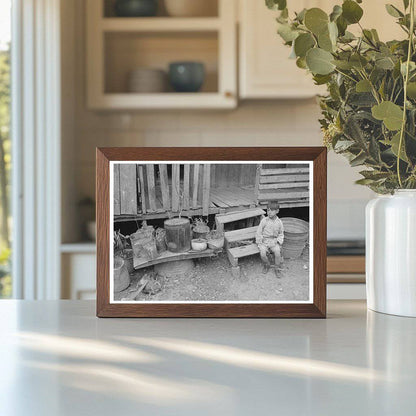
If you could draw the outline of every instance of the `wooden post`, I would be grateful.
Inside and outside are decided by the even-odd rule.
[[[165,164],[160,164],[159,166],[159,170],[161,189],[162,194],[163,208],[167,211],[171,210],[170,209],[170,197],[169,186],[167,170],[167,165]]]
[[[193,184],[192,202],[192,206],[195,210],[197,208],[198,204],[198,192],[199,172],[199,164],[194,164]]]
[[[262,165],[261,164],[257,164],[256,171],[255,188],[255,197],[256,205],[258,205],[259,201],[259,192],[260,174]]]
[[[137,186],[136,181],[137,177],[136,164],[120,164],[120,214],[130,214],[135,215],[138,213],[137,200]]]
[[[190,195],[189,191],[190,175],[190,164],[185,164],[184,167],[184,174],[183,195],[183,200],[182,204],[183,210],[189,210],[190,206],[190,199],[189,201]]]
[[[141,204],[142,212],[144,215],[147,211],[146,210],[146,202],[145,197],[146,199],[145,188],[144,177],[143,170],[143,166],[140,165],[138,168],[139,174],[139,178],[141,193]]]
[[[203,211],[203,216],[207,216],[209,215],[210,195],[210,164],[205,164],[204,166],[203,187],[202,203]]]
[[[114,211],[114,215],[120,215],[121,211],[120,210],[120,165],[118,164],[114,164],[113,181],[113,193]]]
[[[173,164],[172,165],[172,211],[174,212],[178,212],[179,210],[180,187],[180,165],[175,163]]]
[[[149,209],[152,211],[156,211],[155,187],[154,169],[154,165],[152,164],[147,164],[146,166],[147,182],[148,186],[149,204]]]

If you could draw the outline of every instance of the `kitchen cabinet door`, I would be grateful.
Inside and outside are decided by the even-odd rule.
[[[305,98],[315,96],[320,90],[313,82],[311,75],[296,66],[295,60],[289,58],[291,50],[283,42],[277,32],[276,18],[279,12],[268,10],[263,0],[239,0],[239,33],[240,37],[239,52],[239,91],[241,99],[256,98]],[[290,12],[299,11],[306,7],[321,7],[330,11],[329,5],[335,1],[293,0],[289,2]]]

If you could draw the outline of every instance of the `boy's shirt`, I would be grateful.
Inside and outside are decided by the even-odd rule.
[[[282,221],[276,216],[273,220],[266,215],[261,221],[258,227],[256,235],[256,244],[277,242],[281,245],[283,244],[284,236],[284,230]]]

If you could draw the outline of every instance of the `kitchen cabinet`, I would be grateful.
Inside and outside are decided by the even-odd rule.
[[[236,58],[237,54],[236,37],[236,9],[234,0],[206,0],[217,2],[218,15],[203,17],[171,17],[162,13],[155,17],[116,17],[113,12],[112,1],[88,0],[86,4],[87,18],[87,43],[86,52],[87,74],[87,104],[89,109],[147,109],[151,108],[164,109],[185,109],[234,108],[237,104],[237,79]],[[176,61],[196,61],[204,63],[206,75],[201,92],[179,93],[166,88],[164,92],[152,93],[144,93],[128,92],[127,80],[131,71],[144,68],[168,71],[169,63]]]
[[[272,99],[309,98],[325,91],[324,87],[315,86],[311,76],[304,70],[297,67],[295,61],[289,58],[291,49],[284,45],[280,37],[276,32],[277,26],[275,18],[279,12],[268,10],[263,1],[239,0],[239,95],[241,99]],[[384,5],[374,1],[361,3],[364,10],[364,15],[361,22],[364,27],[377,29],[381,40],[387,40],[395,38],[403,38],[404,34],[385,9]],[[289,2],[289,12],[299,11],[304,8],[319,7],[327,12],[331,11],[334,4],[341,3],[335,0],[293,0]],[[401,0],[395,0],[391,2],[401,9],[403,5]],[[348,27],[353,32],[358,33],[360,29],[358,25]]]

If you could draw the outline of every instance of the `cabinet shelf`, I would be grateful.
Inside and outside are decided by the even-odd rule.
[[[235,97],[227,95],[221,95],[217,93],[163,93],[147,94],[125,93],[119,93],[117,94],[103,94],[91,103],[94,108],[107,109],[173,109],[216,109],[221,108],[226,109],[235,107]]]
[[[122,32],[126,31],[131,32],[160,32],[177,31],[181,32],[198,31],[218,31],[221,26],[221,20],[216,17],[190,18],[154,17],[156,18],[103,18],[99,20],[100,29],[104,31],[113,31]]]

